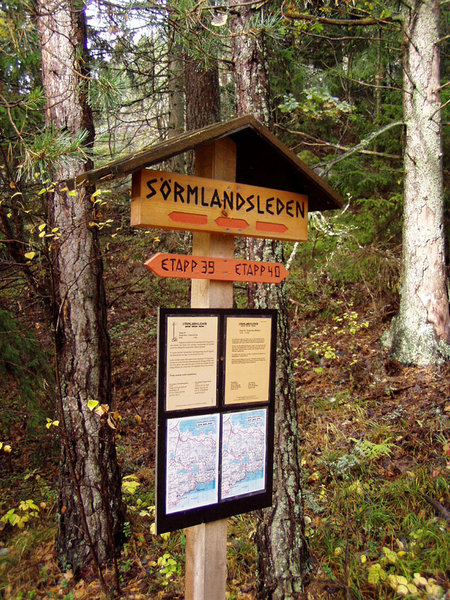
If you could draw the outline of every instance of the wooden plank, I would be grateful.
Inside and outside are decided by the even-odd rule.
[[[243,129],[250,127],[262,128],[268,132],[252,115],[233,118],[224,122],[216,123],[198,130],[185,132],[162,142],[153,145],[120,159],[111,162],[104,166],[82,173],[74,180],[67,182],[78,185],[86,181],[93,183],[102,179],[123,177],[145,167],[160,163],[180,153],[199,148],[204,144],[211,144],[225,136],[236,133]]]
[[[215,521],[188,528],[186,538],[186,577],[185,600],[224,600],[226,583],[226,555],[227,519]]]
[[[200,149],[204,143],[206,145],[230,135],[240,146],[239,172],[243,175],[242,182],[261,185],[261,156],[273,157],[278,156],[282,157],[283,168],[279,172],[280,185],[273,184],[273,187],[284,187],[283,181],[289,186],[284,189],[300,190],[310,196],[310,210],[321,210],[334,209],[343,205],[343,201],[339,194],[335,191],[294,153],[264,126],[251,115],[241,116],[197,130],[184,133],[146,148],[127,157],[111,162],[106,165],[81,174],[74,179],[66,181],[70,188],[86,181],[92,182],[123,177],[149,166],[155,165],[181,153],[194,149]],[[287,179],[283,176],[287,171],[289,175]],[[260,157],[255,163],[254,156]],[[256,146],[259,150],[255,153]]]
[[[245,236],[298,241],[307,239],[307,223],[308,199],[305,195],[216,179],[202,178],[165,172],[143,169],[133,176],[131,215],[131,225],[141,227],[155,227],[228,234]]]
[[[202,279],[224,281],[234,281],[277,284],[284,280],[289,273],[282,264],[262,261],[253,261],[241,259],[220,258],[208,256],[197,256],[157,253],[148,259],[145,264],[152,272],[161,277],[166,277],[190,279]]]
[[[186,569],[185,600],[225,600],[226,576],[227,523],[226,519],[192,527],[186,529]],[[230,138],[225,138],[196,150],[196,175],[223,179],[231,181],[235,180],[236,164],[236,146]],[[229,282],[194,279],[191,288],[191,308],[231,308],[233,304],[233,284]],[[193,256],[208,256],[220,258],[234,258],[234,237],[230,236],[206,233],[193,233]]]

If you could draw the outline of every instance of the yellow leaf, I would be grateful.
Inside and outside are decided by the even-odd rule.
[[[24,254],[25,258],[29,260],[32,260],[36,254],[34,251],[31,251]]]
[[[97,406],[99,403],[99,401],[97,400],[90,399],[88,402],[88,406],[89,410],[93,411]]]
[[[11,453],[12,450],[10,445],[8,444],[4,445],[3,448],[4,452],[9,453],[7,454]]]
[[[115,430],[116,428],[116,424],[114,420],[111,415],[108,415],[107,422],[110,427]]]
[[[408,586],[403,584],[399,584],[395,590],[398,595],[403,596],[407,596],[409,593]]]
[[[424,577],[419,573],[414,573],[414,584],[417,586],[421,586],[425,587],[426,586],[428,582],[426,578]]]
[[[366,555],[361,555],[360,559],[362,564],[365,564],[367,562],[367,558]]]
[[[75,197],[79,196],[78,195],[78,192],[76,190],[72,190],[68,192],[68,196]]]
[[[42,224],[38,226],[39,231],[43,231],[46,227],[46,223],[42,223]]]
[[[337,557],[342,554],[343,550],[343,548],[341,547],[336,547],[334,551],[334,556]]]
[[[443,588],[432,581],[430,577],[429,583],[428,581],[426,588],[427,594],[428,594],[435,597],[440,597],[443,592]]]

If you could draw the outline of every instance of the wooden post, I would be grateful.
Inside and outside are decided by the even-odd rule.
[[[186,528],[186,571],[185,600],[225,600],[226,577],[227,521],[221,520]],[[231,181],[235,181],[236,173],[236,150],[234,142],[229,138],[224,138],[210,144],[198,147],[195,152],[195,172],[197,176]],[[191,295],[191,308],[233,308],[233,282],[202,280],[192,280]],[[234,237],[230,235],[193,233],[193,255],[226,258],[234,258]]]

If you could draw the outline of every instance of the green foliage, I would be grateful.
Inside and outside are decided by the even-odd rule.
[[[3,523],[8,524],[19,529],[23,529],[30,520],[39,516],[39,508],[33,500],[29,499],[25,501],[21,501],[16,511],[14,508],[8,510],[7,513],[0,518]]]
[[[166,552],[157,559],[156,563],[152,563],[152,566],[158,567],[158,571],[162,579],[162,586],[168,586],[170,579],[181,574],[181,566],[174,556],[168,552]]]
[[[32,139],[30,144],[25,148],[24,155],[20,170],[31,176],[36,172],[42,175],[52,171],[58,165],[64,165],[70,160],[77,159],[83,162],[87,157],[87,150],[84,144],[87,138],[88,132],[81,130],[74,135],[68,131],[56,131],[53,127],[49,127],[40,132],[35,134]]]
[[[380,443],[375,443],[366,439],[362,440],[351,439],[356,444],[350,451],[340,455],[327,457],[325,453],[323,460],[325,465],[333,476],[347,479],[351,477],[353,473],[367,467],[371,461],[375,461],[384,456],[390,456],[394,444],[386,440]]]
[[[372,480],[369,476],[363,480],[350,478],[347,484],[335,485],[326,495],[328,517],[323,519],[323,525],[318,529],[309,529],[313,550],[326,556],[322,569],[335,579],[337,573],[347,572],[347,582],[355,593],[369,585],[365,597],[390,598],[394,590],[399,597],[411,594],[426,593],[428,597],[442,598],[443,589],[432,575],[445,572],[449,549],[449,541],[445,529],[439,521],[424,510],[420,494],[419,480],[410,476],[393,481]],[[427,485],[433,487],[432,495],[438,497],[444,491],[427,475],[426,479]],[[369,595],[370,590],[374,590],[375,596]],[[405,586],[405,591],[398,586]]]
[[[48,357],[43,353],[33,332],[29,328],[24,330],[8,311],[0,309],[0,375],[4,381],[9,380],[11,384],[10,393],[3,400],[2,411],[0,417],[0,430],[8,431],[10,422],[26,419],[27,431],[33,435],[42,428],[45,418],[45,413],[47,402],[43,402],[43,390],[52,380],[52,374],[48,364]]]
[[[135,475],[129,475],[125,477],[124,477],[122,481],[122,492],[125,494],[134,495],[139,487],[141,485],[140,484]]]
[[[129,89],[130,82],[124,70],[114,71],[110,69],[103,69],[98,77],[94,77],[89,80],[88,87],[88,100],[93,110],[101,113],[108,113],[120,107]]]
[[[282,113],[291,113],[298,110],[305,118],[318,119],[328,118],[341,119],[344,115],[352,113],[352,107],[349,103],[331,95],[326,88],[311,87],[303,91],[302,100],[296,100],[292,94],[285,95],[283,103],[278,106]]]

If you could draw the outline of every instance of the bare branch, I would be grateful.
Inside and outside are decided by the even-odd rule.
[[[445,103],[438,107],[430,117],[430,120],[432,120],[436,114],[437,113],[450,104],[450,99],[445,102]]]
[[[317,16],[306,13],[302,13],[291,8],[285,11],[285,4],[286,0],[284,0],[281,11],[283,16],[288,19],[315,22],[332,25],[352,27],[357,26],[386,25],[402,21],[401,15],[393,15],[389,17],[382,18],[372,17],[349,19],[339,19]]]
[[[339,144],[335,144],[315,137],[300,131],[297,131],[286,128],[279,125],[275,125],[279,128],[291,134],[300,136],[311,140],[311,142],[305,142],[306,145],[321,147],[327,147],[332,148],[346,152],[350,152],[357,151],[362,154],[377,156],[377,157],[398,160],[402,158],[400,155],[381,152],[368,150],[360,147],[364,141],[357,146],[353,148]],[[378,135],[384,131],[384,129],[374,133]],[[376,137],[373,133],[372,136]],[[372,137],[369,142],[373,139]]]
[[[314,166],[317,167],[325,167],[327,171],[334,165],[350,156],[355,153],[360,152],[368,145],[377,137],[382,134],[394,127],[404,125],[404,121],[396,121],[391,123],[371,134],[354,147],[338,157],[330,161],[325,161]]]

